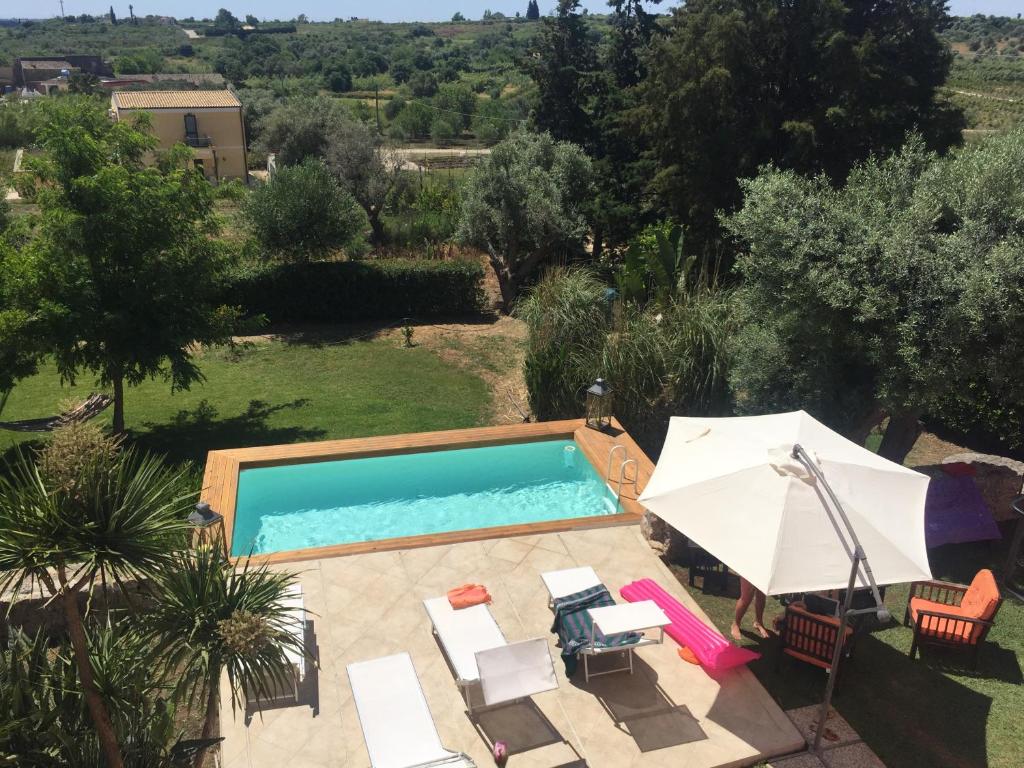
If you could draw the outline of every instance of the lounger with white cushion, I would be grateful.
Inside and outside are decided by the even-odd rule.
[[[448,750],[442,745],[411,659],[407,652],[395,655],[349,664],[347,671],[372,768],[425,768],[429,767],[474,768],[474,762],[466,755]]]
[[[596,609],[601,629],[607,634],[618,634],[646,628],[660,628],[659,636],[655,638],[645,636],[641,631],[636,641],[625,645],[600,646],[595,643],[596,633],[592,626],[590,644],[580,649],[579,653],[583,656],[585,677],[588,682],[591,677],[622,671],[633,673],[633,654],[636,649],[646,645],[663,643],[664,624],[648,623],[652,621],[670,623],[659,608],[653,619],[648,615],[637,616],[637,611],[629,606],[636,604],[625,604],[590,610],[592,620]],[[596,587],[602,587],[603,583],[591,566],[584,566],[541,573],[541,578],[549,594],[548,606],[554,610],[554,601]],[[628,665],[597,673],[590,673],[588,657],[609,653],[626,653]],[[631,621],[617,621],[612,617],[627,618]]]
[[[447,598],[442,596],[423,601],[434,631],[454,671],[457,684],[462,688],[468,708],[472,713],[472,703],[468,688],[477,683],[481,685],[485,707],[514,701],[557,688],[558,684],[546,639],[541,638],[509,644],[485,604],[454,610]]]
[[[549,606],[556,599],[571,595],[601,584],[601,582],[593,568],[589,566],[579,567],[547,572],[540,574],[549,594]]]

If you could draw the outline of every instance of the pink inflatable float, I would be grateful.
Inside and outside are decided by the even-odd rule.
[[[621,597],[630,602],[652,600],[664,611],[672,623],[665,627],[665,632],[681,645],[690,648],[703,667],[709,671],[722,671],[760,658],[760,654],[735,645],[702,621],[651,579],[642,579],[624,586],[620,591]]]

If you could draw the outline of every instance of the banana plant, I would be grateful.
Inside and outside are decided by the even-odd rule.
[[[617,276],[618,289],[624,300],[642,304],[653,302],[660,306],[667,307],[675,297],[688,289],[687,280],[695,265],[696,256],[685,254],[682,226],[677,225],[661,224],[649,227],[631,241],[626,251],[624,263]]]

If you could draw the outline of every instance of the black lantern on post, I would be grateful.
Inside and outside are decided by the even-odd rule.
[[[588,389],[586,395],[586,426],[601,431],[607,430],[611,427],[613,391],[603,378],[599,378]]]
[[[196,506],[194,511],[189,514],[187,521],[192,526],[191,537],[191,545],[193,549],[220,547],[226,556],[228,552],[223,516],[213,510],[207,502],[199,502]]]

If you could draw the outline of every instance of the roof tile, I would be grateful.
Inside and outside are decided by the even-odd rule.
[[[240,102],[232,92],[227,90],[207,91],[197,90],[195,91],[114,91],[112,95],[115,106],[119,109],[175,109],[241,107]]]

